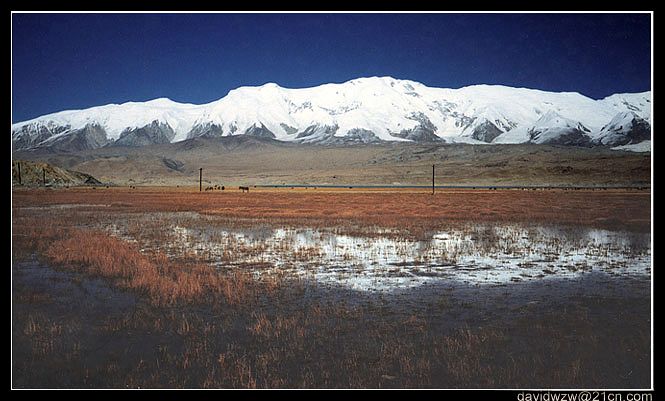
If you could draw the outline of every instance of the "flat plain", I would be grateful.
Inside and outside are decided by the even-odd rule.
[[[326,146],[295,144],[253,137],[231,136],[218,138],[197,138],[171,144],[132,147],[112,146],[91,150],[68,152],[41,150],[15,152],[14,160],[22,159],[47,162],[55,166],[90,174],[98,180],[118,185],[163,186],[198,186],[200,168],[203,168],[203,186],[276,185],[408,185],[431,185],[432,164],[436,165],[436,185],[481,185],[608,186],[650,186],[651,154],[619,151],[606,148],[589,148],[565,146],[541,145],[398,144],[374,144],[338,146]]]

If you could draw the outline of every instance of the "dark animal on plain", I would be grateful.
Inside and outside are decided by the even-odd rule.
[[[239,189],[242,190],[243,194],[245,192],[249,192],[249,187],[247,186],[239,186]]]

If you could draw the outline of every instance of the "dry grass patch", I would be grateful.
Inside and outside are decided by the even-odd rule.
[[[65,238],[55,240],[50,243],[44,254],[54,264],[68,268],[72,268],[93,275],[115,280],[118,285],[138,292],[147,296],[153,304],[166,306],[170,305],[209,302],[214,299],[223,298],[227,303],[235,304],[243,301],[248,295],[247,283],[252,280],[247,274],[239,273],[231,275],[221,275],[206,265],[196,263],[184,264],[175,264],[164,255],[157,252],[149,256],[142,253],[136,244],[119,239],[106,233],[80,229],[72,229],[67,231]]]

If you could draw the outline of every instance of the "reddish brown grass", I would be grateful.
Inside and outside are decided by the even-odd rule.
[[[223,297],[228,303],[235,304],[242,301],[247,295],[246,284],[251,278],[241,273],[233,275],[221,275],[208,266],[194,263],[186,264],[173,264],[167,257],[160,253],[155,253],[150,257],[140,252],[137,245],[97,231],[78,229],[71,229],[63,237],[52,242],[45,252],[46,257],[54,264],[71,268],[76,268],[90,274],[116,280],[119,286],[137,291],[144,294],[156,305],[172,305],[180,303],[195,303]]]
[[[466,220],[489,221],[526,221],[536,223],[572,224],[649,231],[651,194],[647,191],[627,190],[582,190],[578,191],[552,190],[525,191],[519,190],[451,190],[439,191],[434,195],[424,192],[402,190],[386,191],[318,191],[258,190],[249,195],[229,192],[207,193],[192,192],[171,188],[132,190],[114,188],[94,191],[88,189],[38,190],[14,190],[13,195],[14,206],[44,206],[62,204],[106,204],[104,211],[149,212],[190,211],[235,218],[306,219],[324,220],[328,225],[342,220],[387,227],[424,226],[433,222]]]

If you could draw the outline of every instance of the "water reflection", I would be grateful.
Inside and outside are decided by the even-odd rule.
[[[333,231],[308,228],[263,228],[247,230],[230,230],[172,227],[172,239],[165,249],[172,255],[192,251],[222,269],[239,268],[252,269],[257,276],[286,273],[309,278],[321,283],[338,284],[361,290],[388,290],[418,286],[436,280],[452,280],[463,283],[483,285],[546,279],[550,277],[574,278],[591,271],[602,272],[613,275],[649,275],[651,271],[650,235],[581,228],[510,225],[464,225],[457,229],[433,233],[426,241],[392,236],[357,236],[337,234]]]
[[[192,251],[222,269],[251,269],[257,276],[286,273],[315,280],[320,283],[337,284],[356,289],[384,291],[413,287],[439,280],[445,280],[478,285],[493,285],[554,278],[568,278],[573,279],[589,272],[599,272],[618,276],[627,275],[649,277],[651,270],[650,234],[622,232],[583,228],[512,225],[469,225],[445,231],[435,232],[424,241],[391,235],[356,236],[337,233],[332,229],[292,228],[218,229],[192,228],[176,225],[170,228],[170,242],[158,246],[174,257]]]

